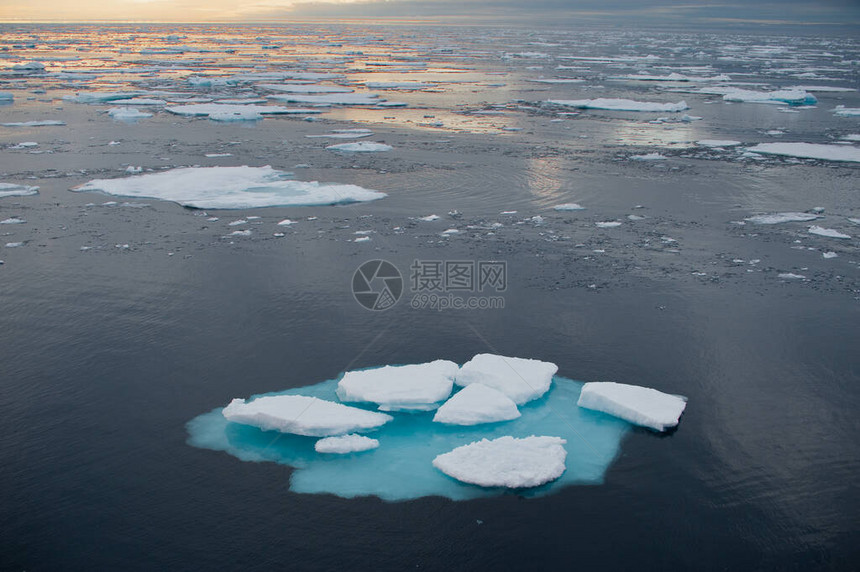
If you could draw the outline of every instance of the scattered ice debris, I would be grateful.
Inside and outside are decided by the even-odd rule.
[[[668,158],[661,154],[657,153],[651,153],[647,154],[639,155],[634,155],[629,157],[630,160],[639,161],[646,161],[644,162],[653,161],[660,161],[665,160]]]
[[[460,386],[467,386],[477,382],[500,391],[519,405],[538,398],[547,392],[551,384],[553,376],[559,368],[554,364],[533,359],[510,357],[492,354],[478,354],[461,367],[455,378],[455,383]]]
[[[684,100],[677,103],[642,102],[625,99],[615,99],[599,98],[597,99],[573,100],[549,100],[548,103],[570,107],[588,109],[599,109],[604,110],[648,112],[678,112],[683,111],[689,108]]]
[[[285,233],[280,232],[277,232],[273,233],[273,235],[274,237],[281,238],[285,236]]]
[[[860,148],[841,145],[801,143],[762,143],[746,149],[755,153],[833,161],[860,162]]]
[[[38,146],[39,144],[38,142],[30,141],[24,141],[26,142],[21,142],[9,148],[14,149],[20,149],[33,148]]]
[[[125,169],[126,174],[127,173],[132,174],[138,174],[142,172],[143,170],[142,166],[137,166],[137,167],[130,165]]]
[[[830,259],[838,257],[838,253],[831,251],[827,251],[823,253],[822,254],[823,258],[828,259]]]
[[[577,203],[567,203],[563,204],[557,205],[553,207],[555,211],[572,211],[585,210],[585,208]]]
[[[238,219],[228,223],[228,226],[236,226],[240,225],[247,224],[247,220],[245,219]]]
[[[33,186],[21,185],[10,183],[0,183],[0,198],[14,196],[30,196],[38,194],[39,186]]]
[[[26,220],[16,217],[12,217],[2,220],[0,220],[0,224],[22,224],[26,223]]]
[[[57,120],[35,120],[33,121],[4,123],[0,124],[5,127],[28,127],[51,126],[63,126],[67,124],[63,121]]]
[[[461,231],[455,228],[450,228],[443,231],[439,234],[446,236],[460,234]]]
[[[352,185],[297,181],[288,179],[289,174],[269,166],[259,167],[240,166],[236,167],[189,167],[116,179],[98,179],[70,189],[74,191],[97,191],[116,196],[151,198],[172,201],[184,206],[205,209],[234,209],[281,206],[327,205],[376,200],[385,197],[385,193]]]
[[[257,105],[238,105],[208,103],[204,104],[191,104],[165,107],[165,111],[178,115],[207,117],[212,120],[219,121],[250,121],[262,119],[264,115],[285,115],[322,113],[320,109],[290,108],[279,106]]]
[[[245,237],[251,236],[252,235],[252,231],[248,229],[244,230],[237,230],[230,233],[230,236]]]
[[[336,454],[344,454],[367,451],[378,448],[380,444],[378,440],[356,434],[349,434],[347,435],[326,437],[317,441],[314,446],[315,451],[319,453]]]
[[[565,472],[565,461],[567,453],[564,447],[567,441],[559,437],[541,436],[533,436],[520,439],[510,436],[504,436],[493,440],[485,439],[458,447],[447,453],[437,456],[433,461],[433,466],[449,476],[463,482],[484,487],[527,488],[542,485],[559,478]]]
[[[835,115],[840,116],[849,117],[860,116],[860,108],[847,108],[839,104],[834,110]]]
[[[296,223],[297,222],[289,219],[283,219],[276,224],[279,226],[288,226]]]
[[[643,220],[647,218],[646,216],[633,214],[629,214],[628,216],[627,214],[627,219],[631,221],[638,221]]]
[[[763,224],[768,225],[785,223],[790,222],[806,222],[818,219],[820,216],[812,213],[792,212],[784,212],[782,213],[776,213],[756,215],[744,219],[745,221],[757,224]]]
[[[342,401],[351,402],[369,402],[377,404],[381,410],[420,410],[435,409],[438,403],[447,399],[452,391],[455,376],[459,369],[456,363],[445,360],[437,360],[429,363],[393,366],[347,372],[338,383],[337,394]]]
[[[427,222],[436,221],[434,220],[438,220],[441,218],[439,216],[435,214],[431,214],[423,217],[419,217],[418,221],[419,220]]]
[[[37,73],[44,73],[46,70],[45,66],[43,63],[36,61],[30,61],[25,63],[13,65],[11,69],[16,72]]]
[[[740,145],[741,143],[740,141],[728,140],[700,140],[695,142],[698,146],[709,147],[730,147]]]
[[[599,222],[595,222],[595,225],[599,228],[614,228],[622,225],[622,222],[618,221],[603,221]]]
[[[22,247],[25,244],[22,242],[9,242],[5,244],[5,247],[10,248]]]
[[[657,431],[663,431],[677,425],[686,405],[686,397],[667,394],[651,388],[612,382],[589,382],[584,385],[578,403],[580,407],[604,412],[638,425],[651,428]]]
[[[473,425],[506,421],[519,418],[521,415],[515,402],[506,395],[498,390],[480,383],[472,383],[455,394],[438,409],[433,419],[434,422],[456,425]]]
[[[832,238],[845,239],[850,239],[851,236],[840,232],[834,229],[826,228],[817,225],[809,226],[808,232],[815,235]]]
[[[392,146],[381,143],[373,142],[357,142],[353,143],[345,143],[327,146],[326,149],[331,151],[346,152],[357,152],[361,153],[366,152],[383,152],[393,150]]]
[[[797,279],[804,279],[807,277],[804,275],[793,273],[779,273],[777,278],[784,279],[788,279],[792,280]]]
[[[369,411],[314,397],[295,395],[275,395],[258,397],[250,401],[237,398],[222,410],[223,417],[231,422],[255,426],[264,430],[272,430],[299,435],[318,437],[336,436],[354,432],[375,429],[392,420],[390,415]]]
[[[369,242],[371,241],[371,237],[367,236],[362,236],[354,239],[353,242],[359,243],[362,242]]]

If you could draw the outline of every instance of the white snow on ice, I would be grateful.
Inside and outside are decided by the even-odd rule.
[[[668,394],[649,388],[612,382],[589,382],[584,385],[578,403],[580,407],[601,411],[620,418],[637,425],[648,427],[660,431],[676,426],[686,406],[686,397]]]
[[[347,435],[326,437],[319,440],[315,443],[314,448],[318,453],[337,454],[346,454],[350,453],[368,451],[379,447],[379,441],[368,437],[356,434],[349,434]]]
[[[379,368],[346,372],[338,384],[337,394],[340,399],[347,402],[375,402],[382,409],[426,409],[448,398],[452,390],[455,376],[459,369],[456,363],[445,360],[437,360],[429,363],[398,366],[386,366]]]
[[[473,425],[511,420],[521,416],[516,403],[503,393],[495,389],[480,383],[474,383],[467,386],[454,395],[439,408],[432,421],[454,425]]]
[[[456,376],[455,383],[460,386],[467,386],[474,383],[479,383],[498,390],[520,405],[543,396],[550,387],[553,376],[559,368],[554,364],[533,359],[499,356],[494,354],[478,354],[462,366]]]

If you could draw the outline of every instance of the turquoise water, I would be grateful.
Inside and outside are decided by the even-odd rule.
[[[190,445],[225,452],[244,461],[268,461],[294,467],[289,488],[297,493],[328,493],[347,498],[370,495],[393,501],[440,495],[457,501],[510,493],[505,488],[489,489],[461,483],[443,474],[431,465],[435,457],[452,449],[486,437],[491,439],[506,435],[521,437],[536,435],[558,436],[567,440],[566,471],[558,480],[538,488],[516,492],[525,496],[539,496],[553,493],[568,485],[601,484],[606,471],[618,454],[622,438],[631,426],[626,422],[602,413],[580,408],[576,405],[583,383],[556,376],[547,395],[520,407],[523,416],[512,421],[468,427],[448,426],[432,422],[434,412],[394,413],[395,419],[376,431],[366,434],[380,441],[380,448],[370,451],[346,455],[319,454],[313,449],[317,438],[284,434],[226,421],[219,408],[194,418],[187,425]],[[288,390],[276,394],[300,394],[336,401],[337,378],[311,386]]]

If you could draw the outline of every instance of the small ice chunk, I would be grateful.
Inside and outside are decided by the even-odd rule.
[[[361,236],[354,239],[353,242],[359,243],[360,242],[367,242],[371,241],[371,237],[367,236]]]
[[[10,248],[15,248],[24,246],[24,242],[9,242],[5,244],[5,247]]]
[[[371,402],[381,406],[410,406],[435,404],[447,399],[451,392],[458,367],[455,363],[445,360],[438,360],[428,363],[397,366],[386,366],[379,368],[347,372],[338,383],[337,394],[342,401],[353,402]]]
[[[34,121],[2,123],[1,125],[5,127],[29,127],[52,126],[64,126],[67,124],[63,121],[57,120],[34,120]]]
[[[510,357],[492,354],[478,354],[461,367],[455,378],[456,384],[464,387],[475,383],[479,383],[500,391],[519,405],[538,398],[546,393],[558,368],[555,364],[533,359]]]
[[[570,211],[585,210],[585,208],[577,203],[566,203],[558,205],[552,208],[557,211]]]
[[[393,419],[390,415],[369,411],[318,398],[298,395],[276,395],[259,397],[250,401],[237,398],[222,410],[222,414],[228,421],[257,427],[264,430],[276,430],[281,432],[307,436],[322,437],[341,435],[354,432],[376,429]]]
[[[439,215],[433,214],[422,217],[420,217],[419,220],[427,222],[435,221],[440,219]]]
[[[595,222],[595,225],[599,228],[614,228],[622,225],[622,222],[616,221],[604,221],[600,222]]]
[[[339,454],[346,454],[350,453],[368,451],[379,447],[379,441],[374,439],[356,434],[349,434],[340,436],[326,437],[319,440],[315,443],[314,448],[318,453]]]
[[[846,239],[850,239],[851,236],[840,232],[834,229],[826,228],[815,225],[809,226],[808,233],[816,235],[831,238]]]
[[[503,393],[480,383],[474,383],[465,387],[445,402],[438,410],[433,418],[434,422],[456,425],[473,425],[511,420],[521,416],[516,403]]]
[[[743,219],[754,224],[764,224],[769,225],[790,222],[806,222],[818,219],[819,215],[810,213],[794,212],[785,212],[781,213],[776,213],[757,215]]]
[[[533,436],[520,439],[508,435],[492,440],[485,439],[455,448],[451,451],[438,456],[433,461],[433,466],[449,476],[462,482],[487,487],[523,488],[539,486],[559,478],[565,471],[566,451],[563,446],[567,441],[559,437],[543,436]]]
[[[296,223],[297,222],[289,219],[285,219],[280,221],[276,224],[279,226],[288,226]]]
[[[252,235],[252,231],[248,229],[249,230],[237,230],[230,233],[230,236],[248,237]]]
[[[134,120],[144,118],[152,117],[152,113],[145,112],[133,107],[113,107],[106,113],[116,120]]]
[[[601,411],[620,418],[634,424],[662,431],[677,425],[686,405],[686,397],[667,394],[651,388],[612,382],[588,382],[583,387],[577,404],[581,407]]]
[[[376,142],[355,142],[353,143],[346,143],[327,146],[326,149],[331,151],[348,152],[358,152],[362,153],[367,152],[383,152],[393,150],[392,146]]]
[[[835,252],[831,251],[827,251],[822,254],[823,258],[828,259],[836,258],[839,255]]]
[[[668,158],[662,154],[656,153],[651,153],[647,154],[630,156],[629,159],[637,161],[658,161],[665,160]]]
[[[0,224],[23,224],[27,222],[23,219],[16,217],[11,217],[0,221]]]
[[[799,274],[793,273],[779,273],[777,278],[784,279],[805,279],[806,277],[807,276]]]

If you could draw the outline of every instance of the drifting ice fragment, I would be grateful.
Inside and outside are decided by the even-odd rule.
[[[456,448],[450,452],[437,456],[433,461],[433,466],[450,476],[460,481],[485,487],[527,488],[539,486],[559,478],[565,472],[565,460],[567,453],[563,446],[567,441],[558,437],[534,436],[518,439],[511,436],[505,436],[492,440],[486,439]]]
[[[695,142],[697,145],[705,147],[728,147],[740,145],[741,143],[740,141],[730,140],[700,140]]]
[[[455,378],[456,384],[462,386],[479,383],[500,391],[519,405],[538,398],[546,393],[558,368],[555,364],[538,360],[503,356],[492,354],[478,354],[461,367]]]
[[[825,228],[817,225],[809,226],[808,232],[815,235],[832,238],[845,239],[850,239],[851,236],[840,232],[834,229]]]
[[[298,395],[277,395],[260,397],[248,402],[243,399],[233,399],[229,405],[223,409],[222,414],[228,421],[257,427],[264,430],[272,430],[299,435],[319,437],[333,436],[378,428],[392,419],[389,415],[365,410],[317,398]]]
[[[554,207],[554,210],[559,211],[570,211],[585,210],[585,208],[577,203],[566,203],[564,204],[558,205]]]
[[[811,213],[789,212],[777,213],[757,215],[743,219],[756,224],[777,224],[789,222],[805,222],[818,219],[821,216]]]
[[[371,402],[387,409],[425,409],[448,398],[453,387],[453,380],[458,371],[458,364],[445,360],[437,360],[429,363],[398,366],[387,366],[372,369],[347,372],[338,384],[337,395],[341,400],[349,402]]]
[[[98,179],[70,189],[74,191],[99,191],[110,195],[167,200],[185,206],[204,209],[233,209],[281,206],[327,205],[376,200],[385,197],[385,193],[352,185],[287,180],[288,173],[276,170],[269,166],[259,167],[240,166],[236,167],[192,167],[115,179]]]
[[[393,147],[382,143],[372,142],[356,142],[354,143],[346,143],[327,146],[326,149],[331,151],[348,152],[383,152],[392,150]]]
[[[625,99],[617,99],[599,98],[597,99],[573,100],[549,100],[549,103],[559,105],[570,107],[620,111],[665,112],[678,112],[690,109],[684,100],[677,103],[668,103],[642,102]]]
[[[842,145],[816,144],[796,142],[798,143],[762,143],[746,149],[748,151],[758,153],[833,161],[860,162],[860,148]]]
[[[374,439],[356,434],[350,434],[348,435],[338,436],[322,438],[315,443],[314,448],[318,453],[341,454],[346,454],[356,452],[360,452],[375,449],[379,447],[379,441]]]
[[[39,186],[32,186],[20,185],[9,183],[0,183],[0,198],[12,196],[29,196],[38,194]]]
[[[577,404],[581,407],[604,412],[638,425],[662,431],[677,425],[686,405],[686,397],[668,394],[649,388],[611,382],[588,382],[584,386]]]
[[[114,119],[122,121],[126,121],[152,117],[153,113],[143,112],[136,108],[130,107],[115,107],[110,109],[107,113]]]
[[[441,406],[437,411],[433,419],[434,422],[456,425],[473,425],[506,421],[518,418],[521,416],[516,404],[508,397],[504,393],[480,383],[474,383],[462,389]]]

